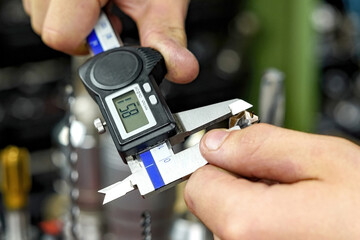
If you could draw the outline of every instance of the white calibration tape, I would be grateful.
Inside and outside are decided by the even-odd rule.
[[[116,35],[105,13],[101,12],[99,19],[91,33],[89,35],[87,39],[88,43],[93,54],[95,55],[102,52],[118,47],[120,47],[122,44],[120,40]]]
[[[187,176],[194,172],[198,168],[207,164],[206,160],[201,156],[199,149],[199,145],[195,145],[194,147],[184,150],[179,153],[174,155],[172,151],[168,147],[166,143],[161,145],[141,154],[140,153],[140,157],[155,189],[155,190]]]

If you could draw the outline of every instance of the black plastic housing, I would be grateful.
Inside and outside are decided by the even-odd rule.
[[[98,54],[90,59],[79,68],[79,74],[81,79],[92,98],[96,101],[107,124],[110,133],[117,149],[125,162],[125,156],[134,155],[176,134],[176,123],[158,86],[163,79],[167,71],[163,57],[159,52],[151,48],[135,47],[121,47]],[[123,88],[132,84],[137,83],[142,86],[147,81],[151,87],[151,92],[142,91],[146,98],[154,116],[157,124],[143,132],[137,134],[123,140],[117,128],[115,122],[105,101],[105,97]],[[149,95],[155,95],[159,102],[155,105],[151,105],[148,99]]]

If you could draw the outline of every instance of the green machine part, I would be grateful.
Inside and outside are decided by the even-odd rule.
[[[256,105],[259,95],[259,87],[261,77],[265,70],[269,68],[276,68],[285,74],[286,105],[285,122],[285,127],[302,131],[310,132],[314,130],[315,116],[318,106],[319,97],[318,94],[318,62],[315,49],[316,39],[316,34],[312,26],[311,20],[311,16],[318,2],[315,0],[250,0],[245,3],[245,9],[254,13],[258,20],[260,26],[258,32],[251,42],[248,57],[249,55],[251,78],[250,101]]]

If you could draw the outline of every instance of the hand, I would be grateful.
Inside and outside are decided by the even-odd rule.
[[[113,2],[118,6],[136,22],[139,32],[141,44],[142,46],[154,48],[161,52],[165,59],[168,71],[167,78],[173,82],[182,83],[186,83],[195,79],[199,70],[198,62],[192,53],[186,49],[187,42],[184,27],[188,4],[189,0],[114,0]],[[84,54],[88,53],[85,40],[91,31],[98,19],[101,8],[105,6],[109,0],[23,0],[24,9],[31,17],[31,23],[35,32],[40,35],[45,44],[57,50],[70,54]],[[111,19],[117,32],[121,31],[121,23],[112,15]]]
[[[303,133],[279,128],[264,124],[259,124],[237,131],[214,130],[205,135],[200,144],[201,152],[210,164],[199,169],[190,178],[186,186],[184,196],[189,209],[220,239],[234,239],[238,240],[255,239],[277,240],[302,239],[360,239],[360,147],[344,139]]]

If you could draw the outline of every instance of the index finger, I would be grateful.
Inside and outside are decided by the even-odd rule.
[[[100,9],[106,4],[107,0],[79,0],[75,1],[71,0],[52,0],[49,6],[43,26],[42,31],[42,39],[48,46],[60,51],[71,54],[84,54],[88,52],[85,40],[89,34],[98,19],[100,13]]]

